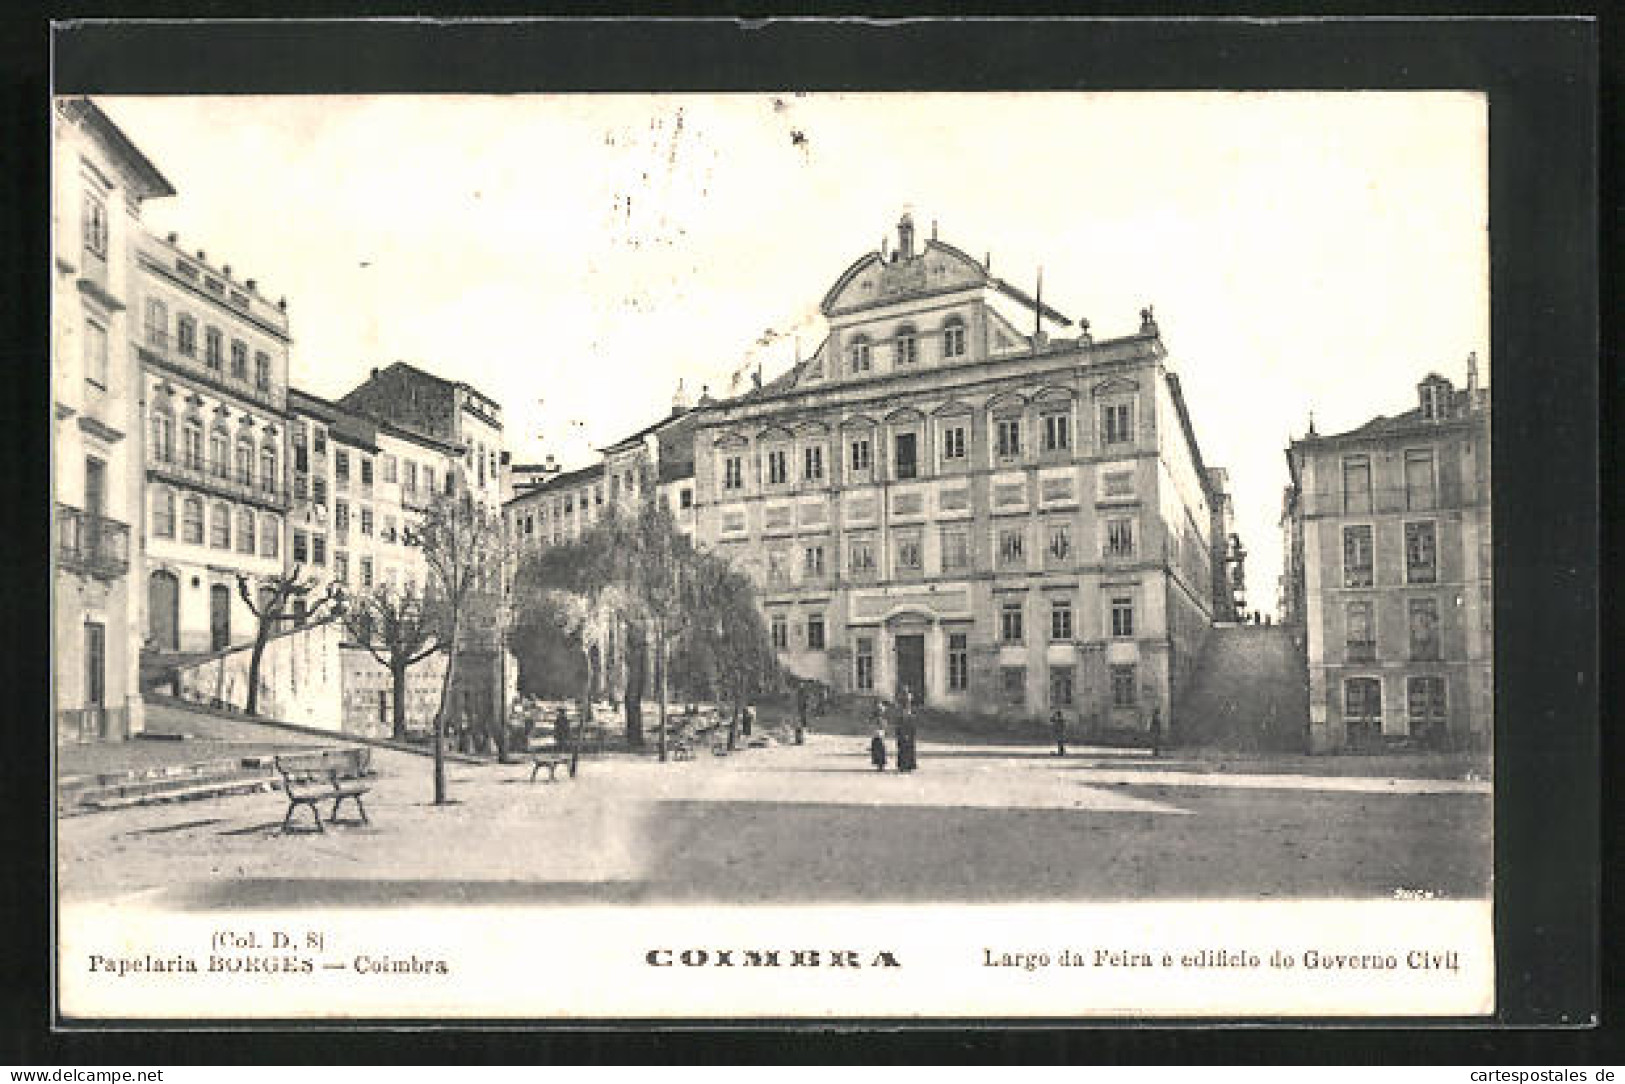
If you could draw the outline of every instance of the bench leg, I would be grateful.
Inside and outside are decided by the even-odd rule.
[[[542,763],[533,763],[533,767],[529,782],[534,783],[537,775],[542,766]]]
[[[302,801],[294,802],[290,801],[282,827],[283,832],[287,832],[291,824],[291,819],[296,809],[301,805],[306,806],[311,810],[317,830],[325,833],[325,828],[321,820],[318,809],[314,801]]]

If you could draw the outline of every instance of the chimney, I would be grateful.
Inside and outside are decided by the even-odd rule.
[[[281,297],[278,302],[278,306],[279,310],[285,312],[287,307],[287,302],[285,297]]]
[[[230,265],[224,265],[222,268],[222,272],[225,277],[229,279],[231,276],[231,269]]]
[[[200,249],[196,251],[196,258],[200,261],[206,261],[206,255],[205,251]]]
[[[257,281],[251,278],[246,280],[245,286],[252,292],[256,292]]]
[[[173,244],[178,241],[178,232],[171,231],[167,235],[168,242]]]
[[[914,254],[914,225],[911,214],[906,209],[898,223],[899,259],[911,259]]]
[[[1469,395],[1476,398],[1479,389],[1478,366],[1476,352],[1470,352],[1467,359],[1467,380],[1466,389]]]
[[[938,240],[938,221],[934,218],[932,219],[931,234],[931,240],[934,242]]]

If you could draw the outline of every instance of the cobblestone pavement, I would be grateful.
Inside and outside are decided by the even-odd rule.
[[[1375,897],[1410,888],[1452,899],[1487,895],[1491,865],[1489,785],[1473,781],[1209,770],[1211,765],[1117,750],[1085,750],[1061,759],[1033,746],[922,744],[918,774],[877,773],[868,765],[866,741],[850,735],[813,734],[805,746],[776,746],[675,764],[624,756],[584,761],[577,779],[530,783],[530,765],[449,765],[451,805],[433,807],[429,760],[376,749],[370,826],[334,825],[326,833],[280,831],[285,801],[274,792],[90,815],[59,822],[60,885],[64,900],[128,899],[184,909],[410,904],[1015,901],[1211,898]]]

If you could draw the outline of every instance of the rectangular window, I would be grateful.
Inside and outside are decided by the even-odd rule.
[[[1066,522],[1053,522],[1048,525],[1048,540],[1046,548],[1046,558],[1050,564],[1065,564],[1071,556],[1071,525]]]
[[[194,318],[183,314],[177,318],[177,347],[180,354],[187,357],[196,357],[196,324]]]
[[[383,541],[393,543],[397,541],[397,526],[395,516],[386,514],[383,518],[383,527],[381,536]]]
[[[398,480],[398,459],[393,455],[384,455],[381,462],[382,470],[382,482],[394,485]]]
[[[1137,677],[1135,664],[1117,664],[1110,667],[1110,676],[1112,692],[1112,705],[1117,708],[1131,708],[1137,705]]]
[[[1367,456],[1350,456],[1343,460],[1344,513],[1349,514],[1369,514],[1372,510],[1372,485],[1370,460]]]
[[[349,582],[349,560],[348,555],[345,551],[339,550],[334,553],[333,567],[335,580],[341,584],[347,586]]]
[[[1003,602],[1000,613],[1000,641],[1007,644],[1021,644],[1024,639],[1024,614],[1023,603],[1019,601]]]
[[[874,687],[874,674],[873,639],[859,636],[856,640],[854,659],[855,667],[853,680],[858,691],[872,691]]]
[[[945,358],[962,357],[966,351],[966,330],[963,324],[954,323],[945,327],[943,333],[943,354]]]
[[[804,575],[810,579],[820,578],[824,575],[825,557],[824,559],[825,550],[822,543],[805,547],[804,552]]]
[[[1407,677],[1407,714],[1413,725],[1417,723],[1441,723],[1446,718],[1446,694],[1444,677],[1423,675]]]
[[[804,480],[811,482],[821,481],[824,475],[823,462],[823,446],[809,446],[804,449]]]
[[[1405,453],[1405,468],[1406,506],[1408,510],[1426,510],[1434,508],[1437,500],[1434,456],[1431,450],[1410,450]]]
[[[998,558],[1001,567],[1024,567],[1026,562],[1025,557],[1025,532],[1023,527],[1001,528],[998,533]]]
[[[1065,414],[1051,414],[1043,416],[1044,452],[1064,452],[1070,447],[1070,417]]]
[[[849,560],[848,571],[855,576],[863,576],[872,575],[875,567],[875,563],[873,543],[868,539],[851,541],[849,548]]]
[[[311,552],[313,565],[326,566],[326,540],[324,535],[314,535],[311,540]]]
[[[916,453],[916,435],[911,433],[896,434],[894,443],[895,453],[895,477],[903,480],[917,478],[918,468]]]
[[[202,503],[196,498],[187,498],[183,506],[183,538],[185,542],[195,545],[201,545],[204,540],[204,516]]]
[[[1134,556],[1135,549],[1134,536],[1134,521],[1129,518],[1114,518],[1107,521],[1107,556],[1114,558],[1128,558]]]
[[[148,345],[162,349],[167,346],[168,315],[165,303],[157,299],[148,299],[144,307],[145,317],[144,325],[145,339]]]
[[[1051,617],[1050,640],[1058,642],[1070,641],[1073,637],[1073,612],[1070,600],[1062,599],[1056,599],[1051,602]]]
[[[228,507],[222,503],[211,506],[209,518],[210,540],[211,548],[226,550],[231,549],[231,538],[230,515]]]
[[[693,492],[691,488],[685,487],[679,491],[679,507],[684,510],[692,508],[694,503],[693,498]]]
[[[313,454],[317,456],[325,456],[327,449],[327,434],[325,428],[320,426],[316,426],[313,431],[313,443],[312,441]]]
[[[866,472],[871,469],[871,447],[868,439],[859,439],[851,442],[851,470],[855,473]]]
[[[360,561],[360,567],[361,583],[363,588],[371,588],[374,583],[374,563],[371,557],[363,556]]]
[[[311,489],[312,499],[314,503],[325,506],[328,499],[327,482],[325,476],[317,475],[311,478]]]
[[[1024,706],[1026,699],[1026,668],[1018,667],[1001,667],[1001,685],[1004,703],[1009,706],[1016,707]]]
[[[1405,523],[1406,582],[1416,584],[1437,582],[1436,526],[1433,522]]]
[[[1111,633],[1113,637],[1129,638],[1134,636],[1134,604],[1131,596],[1116,596],[1111,599]]]
[[[271,382],[271,369],[269,356],[263,352],[255,352],[255,386],[261,392],[269,390]]]
[[[807,645],[810,650],[824,650],[826,645],[824,615],[815,613],[807,616],[806,634],[807,638]]]
[[[742,471],[742,462],[740,456],[729,456],[724,458],[724,474],[723,489],[728,490],[737,490],[743,488]]]
[[[334,475],[337,488],[342,490],[347,488],[350,480],[350,460],[348,451],[344,449],[336,449],[334,453]]]
[[[341,500],[334,503],[334,525],[335,531],[341,538],[347,535],[350,523],[350,508],[347,502]]]
[[[106,391],[109,382],[108,337],[106,329],[98,323],[87,321],[85,327],[84,368],[86,382],[99,391]]]
[[[782,484],[788,480],[787,461],[787,453],[782,449],[774,449],[766,452],[767,470],[767,481],[771,484]]]
[[[231,363],[231,376],[236,379],[246,380],[248,375],[248,350],[247,345],[244,341],[233,339],[230,347]]]
[[[370,489],[374,481],[374,463],[370,457],[362,456],[360,460],[360,478],[362,489]]]
[[[1132,424],[1132,408],[1130,403],[1105,404],[1102,409],[1102,431],[1105,444],[1131,443],[1133,439]]]
[[[948,638],[948,689],[953,692],[965,692],[968,688],[968,635],[964,633],[949,633]]]
[[[295,531],[293,535],[293,547],[292,558],[297,563],[303,563],[308,561],[308,535],[302,531]]]
[[[369,507],[362,507],[360,514],[360,533],[365,536],[372,536],[374,532],[374,519],[373,510]]]
[[[210,326],[205,328],[205,360],[208,368],[218,371],[223,367],[223,339],[221,331],[217,327]]]
[[[943,428],[943,457],[945,461],[964,460],[967,454],[966,449],[966,430],[963,425]]]
[[[404,464],[404,488],[407,494],[415,495],[417,488],[417,461],[407,460]]]
[[[923,564],[921,539],[919,535],[910,533],[895,536],[896,569],[900,573],[916,573],[920,571]]]
[[[267,516],[262,519],[261,530],[261,557],[274,558],[279,557],[280,545],[281,520],[274,516]]]
[[[1345,526],[1343,534],[1344,568],[1344,587],[1371,587],[1374,580],[1372,527],[1368,525]]]
[[[786,617],[782,614],[772,614],[770,624],[771,636],[773,647],[778,650],[786,650],[788,646],[788,629]]]
[[[101,199],[87,191],[83,195],[82,220],[82,233],[84,247],[95,256],[105,259],[107,254],[108,240],[108,221],[105,205]]]
[[[1376,641],[1374,625],[1374,607],[1370,601],[1353,601],[1346,604],[1346,657],[1349,662],[1370,662],[1376,659]]]
[[[998,457],[1002,459],[1019,457],[1021,453],[1021,424],[1019,419],[997,419],[996,426],[996,449]]]
[[[1438,661],[1441,656],[1439,628],[1439,618],[1437,600],[1432,598],[1414,598],[1407,601],[1409,625],[1410,657],[1416,661]]]
[[[941,558],[943,571],[965,570],[970,566],[969,541],[969,531],[964,528],[946,528],[941,533]]]
[[[1074,703],[1074,668],[1070,666],[1051,666],[1049,674],[1050,707],[1055,708],[1071,708]]]

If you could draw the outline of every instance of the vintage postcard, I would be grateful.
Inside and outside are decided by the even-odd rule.
[[[62,1021],[869,1019],[1485,1017],[1496,1010],[1492,895],[1493,588],[1487,97],[1476,93],[813,93],[57,97],[51,101],[57,1002]]]

